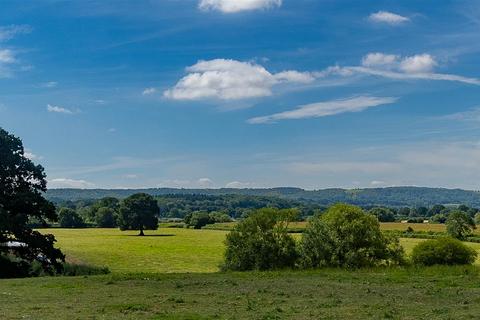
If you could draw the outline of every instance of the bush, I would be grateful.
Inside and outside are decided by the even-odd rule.
[[[384,265],[401,264],[404,260],[404,254],[397,237],[393,235],[387,236],[382,234],[378,220],[373,216],[364,212],[361,208],[343,204],[337,204],[328,209],[324,215],[313,218],[308,225],[304,233],[300,244],[301,266],[305,268],[330,267],[343,267],[352,268]]]
[[[288,222],[292,221],[297,212],[296,210],[288,209],[263,208],[255,211],[249,215],[249,217],[239,223],[227,236],[225,241],[226,245],[225,259],[223,267],[224,270],[235,270],[239,271],[254,270],[268,270],[294,267],[298,256],[295,241],[292,236],[287,233]]]
[[[427,240],[420,243],[414,247],[411,258],[413,263],[417,265],[431,266],[432,265],[458,265],[471,264],[475,261],[477,254],[475,250],[467,246],[457,239],[449,238],[438,238],[440,239]]]

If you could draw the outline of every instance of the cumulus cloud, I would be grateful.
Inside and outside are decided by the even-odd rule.
[[[411,20],[407,17],[401,16],[401,15],[386,11],[379,11],[375,13],[373,13],[369,16],[369,20],[375,23],[383,23],[391,25],[399,25],[409,21]]]
[[[244,11],[263,9],[269,9],[275,7],[280,7],[282,3],[282,0],[200,0],[199,5],[200,10],[215,10],[220,11],[224,13],[234,13]]]
[[[84,180],[78,180],[66,178],[57,178],[48,181],[49,185],[49,188],[82,188],[80,189],[94,188],[95,184],[92,183]]]
[[[476,85],[480,85],[480,79],[467,77],[451,74],[436,73],[434,69],[439,65],[434,57],[427,53],[403,57],[395,55],[380,53],[370,53],[363,57],[360,66],[345,66],[347,67],[336,66],[330,67],[320,72],[313,73],[316,78],[325,78],[331,76],[336,76],[347,77],[355,75],[364,75],[375,76],[398,80],[421,80],[452,81]]]
[[[271,73],[262,66],[251,62],[241,62],[236,60],[220,59],[205,61],[200,61],[194,65],[187,68],[188,74],[184,77],[172,88],[164,92],[164,96],[171,99],[180,100],[193,100],[211,98],[215,98],[225,100],[232,100],[252,98],[268,96],[272,95],[272,87],[282,83],[307,83],[314,80],[313,75],[309,73],[290,70],[274,74]]]
[[[148,88],[147,88],[143,90],[142,95],[149,95],[153,94],[157,92],[157,89],[152,87]]]
[[[25,149],[24,154],[25,157],[33,161],[34,160],[39,160],[43,159],[43,157],[35,154],[29,149]]]
[[[302,105],[297,107],[293,110],[287,111],[266,116],[257,117],[249,119],[247,123],[254,124],[272,123],[281,120],[294,119],[315,118],[350,112],[359,112],[369,108],[396,102],[398,98],[390,97],[377,97],[361,96],[348,99],[314,103],[312,104]]]
[[[12,39],[16,36],[20,34],[27,34],[31,32],[33,30],[31,26],[27,25],[10,25],[8,26],[1,26],[0,29],[0,41],[7,41]]]

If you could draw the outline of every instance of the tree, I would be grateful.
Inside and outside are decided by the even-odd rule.
[[[143,193],[139,193],[128,197],[123,200],[120,205],[118,223],[120,230],[140,230],[139,236],[144,236],[144,230],[154,230],[158,229],[158,220],[159,208],[156,200],[150,195]]]
[[[468,236],[472,233],[473,229],[476,229],[476,225],[472,218],[462,211],[457,210],[452,212],[448,215],[446,223],[447,229],[447,233],[454,238],[461,240]]]
[[[60,208],[59,213],[58,211],[59,219],[59,223],[62,228],[80,228],[85,227],[85,223],[81,217],[76,211],[76,210],[68,208]]]
[[[395,220],[395,216],[392,210],[388,208],[380,207],[375,207],[377,208],[373,208],[367,212],[373,215],[381,222],[394,222]]]
[[[100,207],[96,212],[95,216],[95,220],[97,227],[104,228],[112,228],[116,227],[117,223],[116,222],[116,213],[114,209],[107,207]]]
[[[345,267],[350,268],[367,267],[385,264],[399,264],[403,262],[404,254],[397,238],[393,237],[388,237],[382,234],[378,220],[373,216],[364,212],[360,207],[343,204],[338,204],[329,208],[326,213],[320,216],[315,216],[309,223],[303,235],[300,245],[301,265],[306,268],[331,267]]]
[[[54,205],[43,197],[47,183],[43,167],[35,164],[25,156],[23,145],[20,139],[0,128],[0,260],[3,267],[7,260],[14,271],[29,268],[34,261],[38,261],[46,273],[62,270],[62,263],[65,257],[59,249],[54,248],[55,238],[51,234],[44,235],[28,227],[28,220],[33,219],[42,223],[49,221],[58,221]],[[22,244],[14,247],[4,244],[16,242]],[[9,258],[13,256],[13,260]]]
[[[268,270],[294,267],[298,256],[295,240],[288,232],[288,224],[298,213],[295,209],[288,209],[264,208],[254,211],[244,220],[237,224],[234,228],[227,236],[225,241],[226,245],[225,259],[223,268],[227,270],[245,271],[250,270]]]
[[[441,214],[446,208],[445,206],[437,204],[430,208],[430,210],[428,212],[428,216],[433,216],[439,214]]]

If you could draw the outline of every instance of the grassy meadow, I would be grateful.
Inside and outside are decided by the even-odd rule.
[[[0,280],[0,319],[289,319],[425,319],[476,319],[480,311],[480,267],[382,268],[351,271],[330,269],[307,271],[224,273],[218,272],[224,250],[223,241],[227,232],[215,230],[197,230],[178,228],[162,228],[156,231],[147,231],[145,237],[136,236],[137,232],[122,232],[117,229],[48,229],[43,231],[55,234],[58,245],[67,255],[69,261],[109,267],[111,274],[98,276],[39,278]],[[401,243],[408,252],[423,239],[402,239]],[[479,251],[480,244],[468,243]]]

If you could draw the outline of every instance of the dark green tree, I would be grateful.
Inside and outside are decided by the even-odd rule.
[[[104,228],[113,228],[117,226],[117,214],[114,209],[107,207],[100,207],[96,212],[95,216],[95,220],[97,227]]]
[[[383,222],[394,222],[395,220],[395,215],[393,211],[391,209],[382,207],[375,207],[377,208],[373,208],[367,212],[377,217],[378,221]]]
[[[28,227],[29,218],[43,223],[49,221],[58,221],[54,205],[43,197],[43,193],[46,192],[46,178],[43,167],[35,164],[25,156],[23,145],[20,139],[0,128],[0,265],[0,270],[8,264],[13,270],[26,269],[35,261],[39,262],[44,270],[50,273],[61,270],[64,256],[60,250],[54,247],[55,240],[54,236],[49,234],[45,235]],[[12,242],[22,244],[12,247],[7,244]]]
[[[139,236],[144,236],[144,230],[154,230],[158,229],[158,222],[159,208],[156,200],[150,195],[143,193],[138,193],[124,199],[120,204],[119,211],[118,224],[121,230],[140,230]]]
[[[454,238],[461,240],[468,236],[472,234],[472,232],[476,227],[474,220],[468,215],[462,211],[458,210],[451,212],[448,216],[446,223],[447,229],[447,233]]]
[[[76,210],[69,208],[60,208],[58,212],[59,219],[59,223],[62,228],[81,228],[85,227],[85,223],[82,218],[77,212]]]

